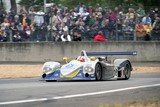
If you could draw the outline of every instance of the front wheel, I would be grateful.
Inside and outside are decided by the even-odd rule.
[[[130,78],[131,74],[131,68],[129,64],[128,63],[125,65],[124,72],[124,76],[125,78],[123,79],[128,80]]]
[[[102,81],[102,67],[100,63],[97,63],[95,67],[95,74],[96,80],[100,81],[101,79]]]

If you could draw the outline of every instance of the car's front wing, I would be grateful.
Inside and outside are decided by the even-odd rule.
[[[46,74],[46,77],[42,78],[42,80],[50,81],[55,80],[95,80],[95,75],[93,74],[87,74],[89,75],[84,74],[83,70],[79,70],[81,71],[75,76],[71,78],[63,77],[60,72],[60,70],[56,70],[58,71],[55,71],[49,74]]]

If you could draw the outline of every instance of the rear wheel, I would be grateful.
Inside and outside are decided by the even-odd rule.
[[[95,74],[96,80],[100,81],[101,79],[102,81],[102,67],[100,63],[97,63],[95,67]]]
[[[130,78],[131,74],[131,69],[130,64],[127,63],[125,66],[124,70],[124,74],[125,78],[123,79],[128,80]]]

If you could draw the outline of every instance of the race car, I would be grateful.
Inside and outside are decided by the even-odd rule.
[[[44,63],[43,67],[42,68],[43,72],[42,76],[42,80],[49,81],[57,80],[55,81],[62,80],[98,80],[96,81],[115,79],[119,79],[119,78],[127,80],[130,78],[132,69],[132,65],[129,59],[116,59],[112,62],[114,63],[108,61],[108,59],[107,59],[109,55],[113,56],[114,55],[136,55],[137,53],[136,51],[130,52],[87,52],[83,50],[82,49],[80,56],[68,62],[68,58],[66,57],[63,58],[64,61],[66,61],[66,64],[61,64],[58,62],[51,61],[49,62]]]

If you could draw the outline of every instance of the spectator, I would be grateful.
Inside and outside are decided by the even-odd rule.
[[[83,21],[82,17],[79,17],[77,21],[74,23],[78,26],[82,26],[81,27],[85,25],[84,21]]]
[[[114,40],[114,39],[118,40],[119,36],[125,38],[129,36],[133,37],[135,29],[136,19],[138,19],[138,24],[140,23],[141,24],[136,26],[136,31],[138,32],[142,32],[143,36],[147,33],[149,36],[152,29],[152,23],[154,26],[154,30],[155,32],[158,27],[156,26],[159,24],[156,20],[156,18],[160,16],[160,12],[158,7],[154,8],[149,11],[150,15],[145,15],[145,11],[143,5],[141,4],[137,5],[139,6],[138,10],[134,11],[133,5],[129,5],[128,11],[127,13],[124,9],[123,4],[118,6],[114,8],[114,10],[106,8],[101,7],[98,3],[94,9],[91,5],[86,8],[86,6],[82,3],[79,4],[79,5],[72,10],[69,10],[68,7],[65,7],[60,4],[60,5],[53,4],[53,7],[49,8],[51,9],[45,13],[40,10],[38,10],[34,7],[29,10],[29,14],[23,9],[22,8],[18,14],[16,14],[12,11],[7,14],[2,10],[0,10],[0,23],[2,28],[0,29],[4,32],[3,37],[5,37],[7,41],[12,32],[12,37],[21,36],[20,40],[14,40],[17,41],[25,41],[29,40],[42,41],[46,40],[51,41],[70,41],[93,40],[95,33],[98,38],[102,38],[109,39]],[[103,32],[103,36],[99,34],[98,34],[96,34],[99,30]],[[130,0],[129,0],[129,4],[131,4]],[[77,30],[79,31],[75,31],[75,29]],[[98,35],[100,35],[100,37],[98,37]]]
[[[116,22],[117,18],[117,15],[115,11],[112,11],[110,8],[109,13],[109,21],[114,22]]]
[[[18,33],[17,31],[13,37],[13,42],[21,42],[22,41],[22,37],[20,36],[19,31]]]
[[[146,33],[144,36],[144,40],[149,41],[151,39],[150,35],[152,28],[151,23],[152,25],[152,21],[150,17],[149,18],[149,14],[146,15],[146,16],[142,18],[142,23],[144,27],[144,29]]]
[[[142,4],[138,4],[139,7],[137,11],[136,12],[139,19],[141,20],[141,18],[145,16],[145,10],[143,9],[143,5]]]
[[[90,14],[94,13],[93,12],[93,10],[92,6],[89,6],[87,10],[89,13]]]
[[[102,22],[102,29],[103,33],[106,37],[107,38],[108,38],[109,32],[109,28],[110,30],[109,25],[109,19],[104,18]]]
[[[5,15],[4,10],[2,9],[0,9],[0,24],[4,21]]]
[[[156,19],[153,24],[153,30],[155,30],[160,31],[160,17],[156,17]]]
[[[136,20],[135,15],[136,17],[135,12],[133,8],[129,8],[127,14],[126,13],[124,23],[121,19],[122,23],[122,27],[118,22],[118,25],[116,25],[120,28],[118,29],[122,29],[123,33],[121,34],[118,35],[124,35],[122,36],[126,39],[124,40],[133,40],[134,36],[135,22],[136,24],[135,18]],[[121,16],[122,18],[124,17],[122,16]],[[123,13],[122,14],[123,16]]]
[[[7,41],[6,35],[5,32],[1,27],[0,25],[0,41],[3,42]]]
[[[36,12],[34,8],[30,8],[29,13],[29,17],[32,22],[30,23],[33,23],[35,15],[36,15]]]
[[[114,33],[116,29],[117,15],[115,11],[112,11],[110,8],[109,13],[109,17],[108,15],[109,21],[109,34],[110,38],[113,38]]]
[[[133,21],[135,18],[135,14],[134,9],[130,8],[129,7],[128,12],[126,15],[126,20]]]
[[[94,42],[105,42],[106,40],[105,35],[103,35],[102,31],[99,31],[97,35],[95,35],[94,40]]]
[[[11,23],[10,29],[12,30],[12,36],[15,35],[18,30],[16,24],[15,23]]]
[[[85,9],[85,5],[82,3],[80,3],[77,7],[77,12],[79,15],[83,14]]]
[[[8,19],[6,18],[5,18],[3,23],[1,25],[1,29],[4,31],[7,41],[9,40],[10,32],[10,24]]]
[[[38,11],[35,16],[34,18],[34,22],[36,25],[37,26],[42,26],[44,23],[44,17],[45,13],[41,11]]]
[[[52,15],[54,16],[51,16],[50,21],[50,23],[52,28],[57,28],[55,27],[63,22],[63,20],[62,22],[63,18],[60,13],[61,12],[58,12]]]
[[[62,40],[58,31],[56,31],[55,33],[54,31],[53,40],[54,42],[58,42],[62,41]]]
[[[153,40],[160,40],[160,17],[156,17],[156,19],[153,24],[152,37]]]
[[[82,41],[81,35],[80,31],[74,31],[73,33],[73,37],[72,41]]]
[[[160,17],[160,11],[158,7],[157,6],[154,10],[155,14],[157,14],[158,17]]]
[[[142,18],[142,23],[147,25],[151,25],[152,23],[152,21],[150,17],[149,18],[149,14],[148,14]]]
[[[24,37],[25,41],[28,41],[31,35],[31,28],[28,24],[27,22],[26,25],[23,29],[24,34],[25,36]]]
[[[40,10],[40,11],[37,12],[34,18],[35,29],[34,34],[34,40],[38,41],[37,42],[45,40],[44,38],[45,38],[43,34],[44,34],[44,31],[43,31],[45,27],[45,23],[44,20],[45,22],[44,17],[45,13]]]
[[[67,12],[64,16],[63,20],[62,18],[62,23],[65,23],[68,27],[70,24],[70,19],[71,21],[70,16],[70,14],[68,13]]]
[[[66,30],[61,36],[61,40],[64,42],[69,41],[71,41],[71,37]]]
[[[159,18],[160,16],[160,12],[158,8],[157,7],[153,9],[153,8],[150,9],[149,14],[150,17],[152,21],[152,25],[158,16]]]

